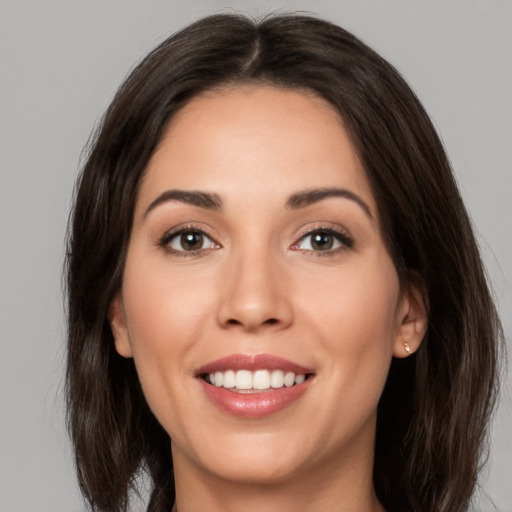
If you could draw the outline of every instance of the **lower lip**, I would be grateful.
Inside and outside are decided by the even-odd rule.
[[[294,386],[253,393],[240,393],[228,390],[226,388],[213,386],[202,379],[198,379],[199,382],[210,401],[222,410],[234,416],[250,418],[258,418],[274,414],[284,409],[296,401],[302,396],[309,386],[311,377],[302,383]]]

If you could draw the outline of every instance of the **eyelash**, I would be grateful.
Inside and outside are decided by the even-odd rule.
[[[354,239],[346,232],[337,228],[335,228],[331,225],[315,228],[303,234],[299,239],[292,247],[293,250],[302,251],[315,256],[326,257],[335,255],[342,251],[353,248],[355,243]],[[340,243],[340,246],[332,249],[322,250],[302,249],[298,246],[309,237],[316,235],[317,234],[321,234],[331,236]]]
[[[183,257],[199,255],[202,251],[206,249],[202,248],[194,250],[178,250],[171,247],[170,244],[173,240],[185,234],[191,234],[200,235],[211,241],[211,245],[216,247],[208,247],[211,248],[218,248],[221,246],[216,241],[203,230],[191,225],[185,226],[177,230],[172,230],[164,234],[164,236],[158,241],[158,246],[162,248],[174,256]]]
[[[291,250],[306,252],[311,255],[324,257],[336,255],[340,252],[354,247],[354,239],[347,233],[330,225],[318,227],[304,233],[299,237],[298,241],[291,246]],[[188,225],[174,231],[166,232],[157,245],[173,255],[180,257],[195,256],[208,249],[218,248],[222,247],[218,243],[203,230],[192,225]],[[185,234],[191,234],[200,235],[211,241],[210,247],[187,251],[175,249],[170,246],[171,242],[178,237],[182,236]],[[308,238],[317,234],[321,234],[331,236],[340,243],[339,247],[323,250],[306,249],[298,247]]]

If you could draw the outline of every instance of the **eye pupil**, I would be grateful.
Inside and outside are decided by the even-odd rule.
[[[193,232],[182,233],[180,242],[182,246],[185,250],[196,250],[202,248],[203,244],[203,236],[201,233]]]
[[[311,245],[313,249],[318,250],[328,250],[332,248],[333,244],[333,237],[331,234],[323,232],[319,232],[312,235]]]

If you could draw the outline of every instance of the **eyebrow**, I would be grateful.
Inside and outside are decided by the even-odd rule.
[[[354,193],[346,189],[338,188],[319,188],[307,190],[297,192],[290,196],[286,203],[286,208],[294,210],[301,209],[330,197],[339,197],[351,200],[360,206],[368,217],[372,220],[374,219],[370,208],[367,203]],[[144,213],[143,218],[144,220],[149,213],[161,204],[172,201],[176,201],[210,210],[218,211],[222,209],[222,200],[218,194],[199,191],[188,191],[172,189],[164,192],[155,199],[148,207]]]
[[[219,211],[222,207],[222,202],[220,198],[217,194],[198,191],[187,191],[172,189],[164,192],[155,199],[148,207],[144,213],[143,218],[145,219],[149,213],[161,204],[171,201],[176,201],[188,204],[210,210],[214,210]]]
[[[339,197],[351,200],[361,207],[367,216],[372,220],[374,220],[374,218],[370,208],[367,203],[354,193],[346,189],[340,188],[317,188],[298,192],[292,195],[287,201],[286,206],[289,209],[300,209],[330,197]]]

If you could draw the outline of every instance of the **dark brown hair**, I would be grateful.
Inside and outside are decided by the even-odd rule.
[[[149,410],[139,384],[133,361],[117,355],[107,318],[109,303],[120,288],[137,189],[147,164],[171,117],[200,92],[224,86],[248,83],[313,91],[337,109],[352,136],[376,198],[386,238],[403,287],[415,279],[421,281],[429,307],[429,333],[416,354],[403,360],[394,360],[379,406],[373,483],[380,501],[390,511],[425,512],[467,511],[477,480],[488,423],[496,397],[497,349],[502,334],[467,213],[460,197],[444,149],[423,107],[396,70],[376,53],[344,29],[316,18],[291,15],[273,16],[256,23],[242,16],[218,15],[200,20],[164,41],[137,66],[118,91],[94,137],[77,184],[67,240],[68,343],[67,380],[68,425],[74,448],[80,488],[93,511],[127,511],[131,488],[143,470],[150,476],[152,491],[148,512],[170,510],[174,499],[170,438]]]

